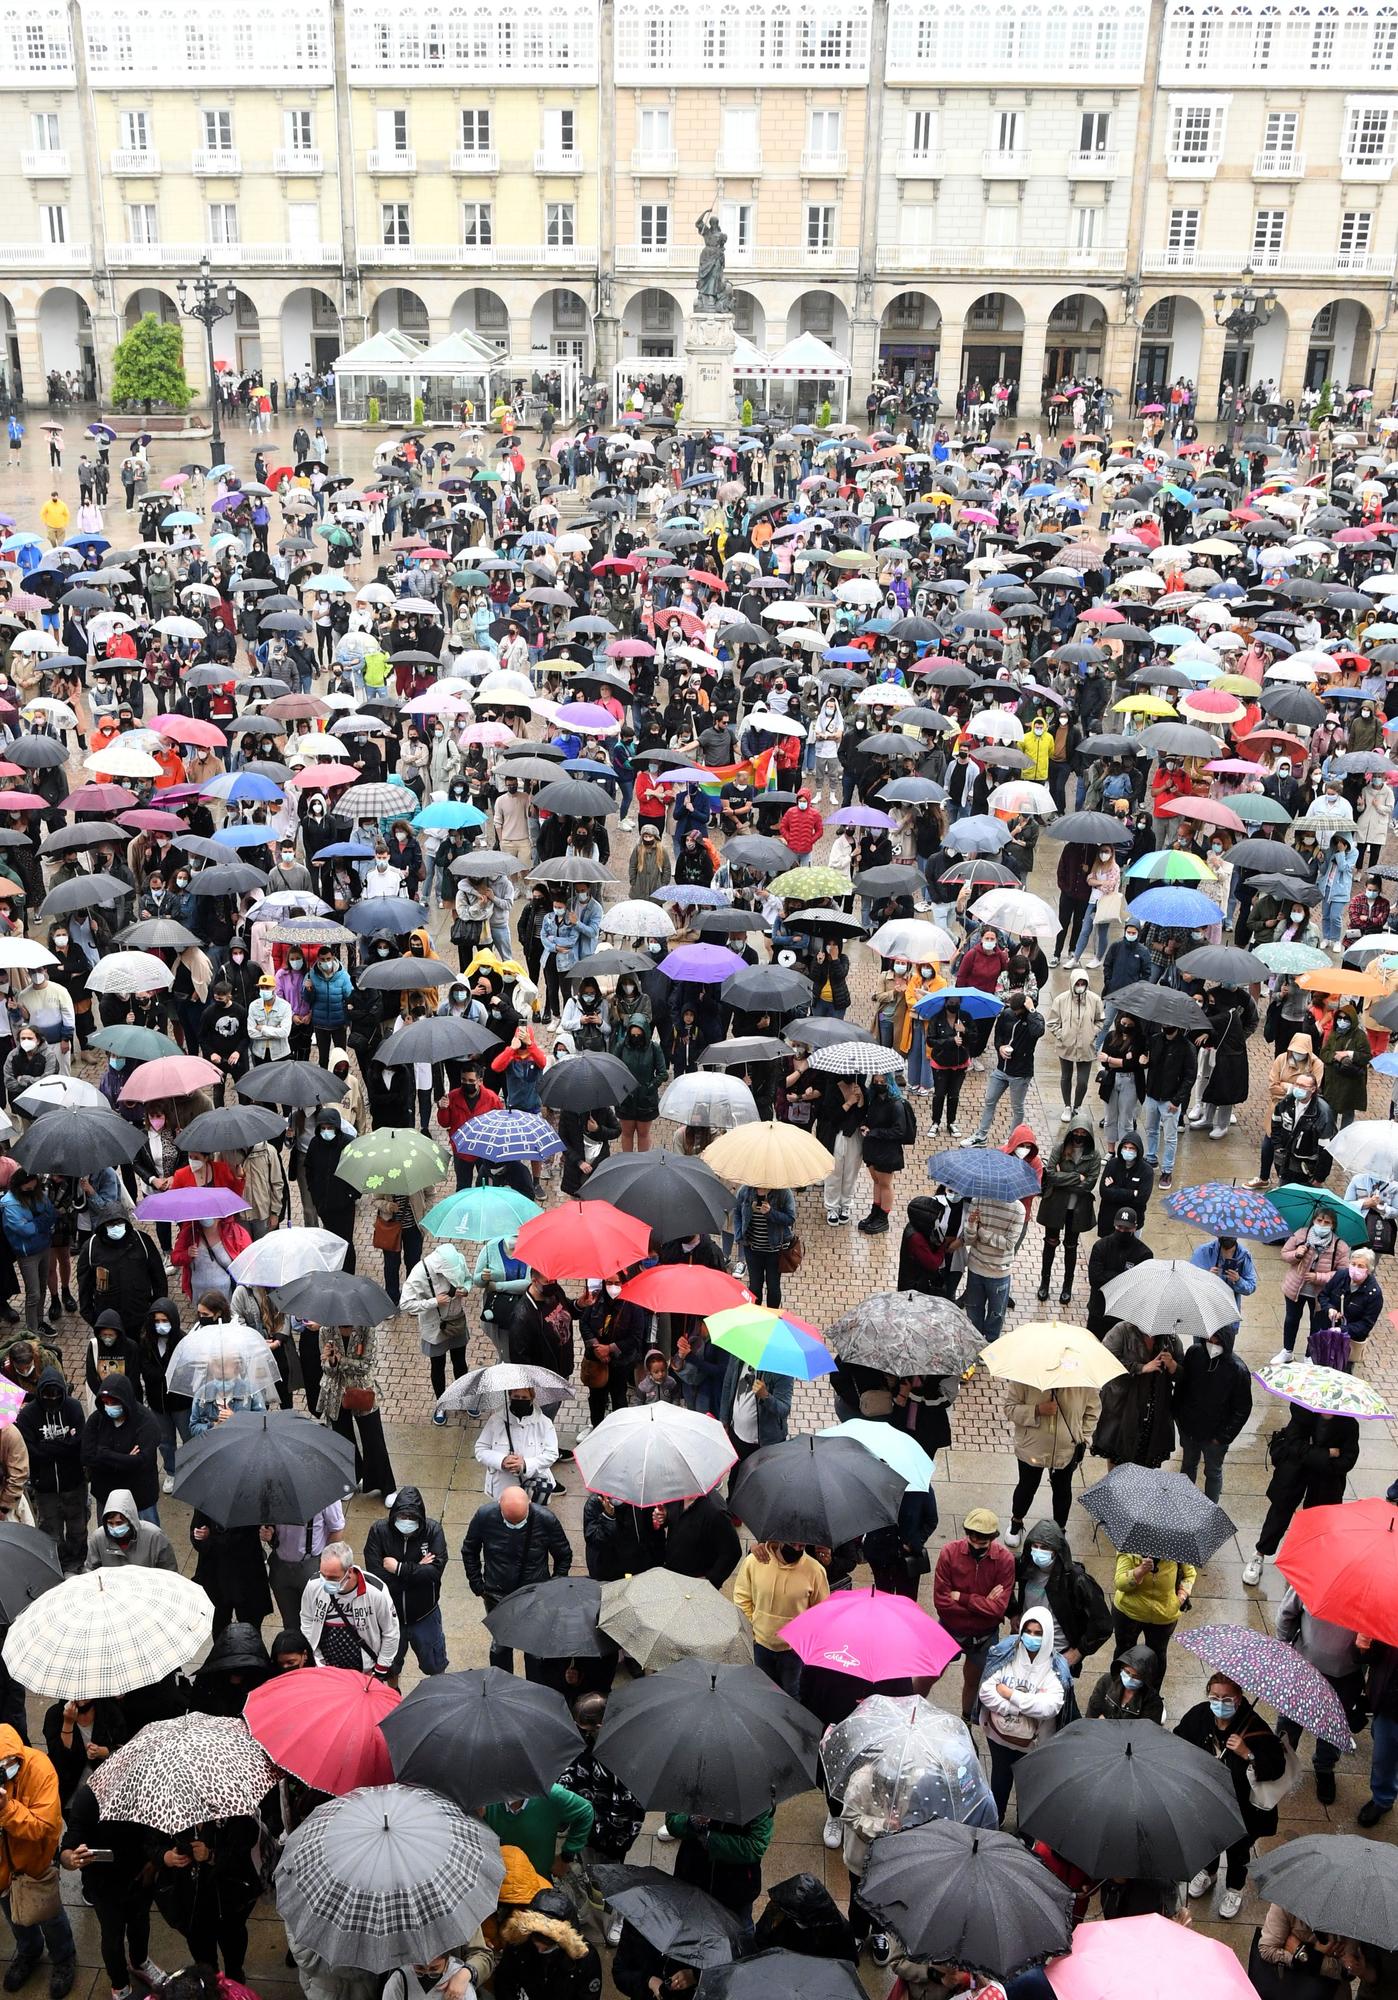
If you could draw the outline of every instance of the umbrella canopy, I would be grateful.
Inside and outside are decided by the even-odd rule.
[[[483,1113],[468,1120],[452,1133],[452,1148],[458,1157],[498,1164],[511,1161],[541,1161],[556,1157],[566,1149],[552,1125],[537,1113],[501,1109]]]
[[[90,1772],[89,1784],[105,1819],[130,1821],[172,1835],[211,1821],[255,1813],[277,1778],[276,1768],[243,1719],[196,1713],[150,1723]]]
[[[1020,1200],[1039,1193],[1039,1180],[1028,1162],[992,1149],[960,1147],[936,1152],[928,1162],[931,1179],[957,1194],[974,1199]]]
[[[489,1667],[435,1676],[422,1681],[380,1724],[399,1782],[430,1785],[469,1811],[488,1804],[543,1794],[584,1746],[562,1696],[551,1688]]]
[[[1398,1853],[1383,1843],[1328,1831],[1295,1837],[1253,1861],[1252,1881],[1260,1893],[1320,1932],[1356,1939],[1390,1953],[1398,1948]]]
[[[1351,1246],[1364,1246],[1368,1241],[1366,1213],[1355,1205],[1337,1197],[1324,1187],[1314,1188],[1300,1184],[1287,1184],[1272,1191],[1270,1202],[1289,1231],[1308,1225],[1320,1206],[1334,1212],[1339,1240]]]
[[[699,1264],[655,1264],[627,1280],[621,1291],[622,1298],[656,1312],[670,1312],[693,1316],[703,1316],[750,1300],[751,1295],[745,1287],[728,1273]]]
[[[678,1963],[701,1968],[726,1963],[735,1957],[746,1930],[741,1920],[709,1894],[658,1869],[607,1862],[590,1868],[590,1879],[609,1905],[661,1955]]]
[[[110,1110],[109,1102],[100,1090],[78,1077],[60,1074],[37,1078],[12,1097],[12,1106],[32,1118],[54,1108],[89,1109],[103,1114]]]
[[[4,1663],[14,1680],[31,1692],[65,1700],[118,1696],[155,1683],[186,1666],[207,1642],[212,1628],[213,1603],[192,1580],[165,1570],[107,1568],[70,1578],[28,1608],[11,1624],[3,1648]]]
[[[276,1302],[302,1318],[311,1320],[321,1325],[363,1327],[375,1326],[395,1315],[396,1304],[380,1285],[370,1279],[341,1270],[309,1273],[276,1288]]]
[[[263,1395],[265,1401],[275,1402],[278,1378],[275,1357],[260,1332],[238,1321],[196,1323],[173,1348],[166,1369],[167,1387],[176,1395],[198,1398],[210,1384],[220,1387],[240,1381]]]
[[[300,1411],[238,1411],[178,1448],[173,1495],[224,1527],[259,1526],[307,1520],[334,1502],[350,1499],[356,1490],[353,1443]]]
[[[705,1161],[661,1148],[642,1153],[615,1153],[597,1165],[580,1192],[584,1211],[598,1201],[648,1224],[658,1242],[697,1233],[709,1233],[722,1227],[733,1205],[734,1196]]]
[[[11,1625],[29,1605],[63,1581],[63,1573],[53,1540],[39,1529],[14,1522],[0,1522],[0,1622]]]
[[[811,1380],[835,1370],[835,1360],[820,1339],[817,1329],[778,1310],[746,1302],[705,1316],[707,1325],[717,1347],[744,1360],[752,1369],[788,1375],[799,1380]]]
[[[894,1931],[911,1957],[975,1969],[1002,1979],[1070,1948],[1073,1895],[1015,1836],[959,1824],[951,1821],[884,1833],[874,1840],[858,1891],[860,1901]]]
[[[510,1188],[485,1186],[463,1190],[438,1202],[423,1215],[422,1224],[428,1231],[440,1237],[482,1243],[505,1237],[512,1238],[521,1224],[543,1213],[539,1205]]]
[[[598,1199],[587,1202],[573,1201],[559,1204],[519,1228],[514,1255],[547,1277],[559,1280],[611,1275],[631,1264],[638,1263],[650,1252],[651,1224],[613,1206],[610,1202]]]
[[[1120,1552],[1201,1566],[1236,1532],[1231,1518],[1179,1472],[1127,1464],[1117,1466],[1079,1497],[1080,1504],[1102,1526],[1113,1546]]]
[[[570,1383],[555,1372],[540,1366],[504,1362],[471,1369],[451,1384],[435,1405],[438,1410],[448,1412],[465,1410],[474,1416],[480,1409],[491,1410],[502,1409],[511,1393],[524,1388],[532,1389],[541,1408],[551,1411],[564,1401],[573,1399],[575,1393]]]
[[[759,1120],[723,1134],[704,1149],[702,1158],[713,1172],[732,1184],[771,1188],[799,1188],[821,1181],[833,1170],[834,1157],[813,1134],[783,1121]]]
[[[177,1133],[177,1145],[186,1153],[209,1153],[245,1150],[265,1141],[281,1140],[287,1123],[282,1115],[255,1105],[234,1102],[197,1115]],[[269,1234],[263,1241],[270,1241],[289,1232],[281,1230]],[[146,1032],[130,1028],[129,1033]],[[130,1054],[135,1051],[113,1051]]]
[[[174,984],[174,973],[171,967],[150,952],[138,949],[114,952],[100,959],[88,975],[85,984],[89,992],[122,996],[149,993],[167,989]]]
[[[989,1373],[999,1379],[1020,1383],[1048,1394],[1075,1388],[1099,1389],[1126,1370],[1087,1330],[1062,1322],[1025,1323],[984,1348],[980,1360]]]
[[[845,1361],[884,1370],[895,1375],[961,1375],[973,1363],[982,1345],[982,1337],[964,1312],[949,1301],[921,1293],[903,1292],[873,1292],[826,1330],[826,1341],[832,1352]]]
[[[576,1446],[574,1458],[588,1488],[612,1500],[638,1506],[658,1506],[707,1494],[726,1476],[738,1457],[724,1429],[709,1418],[675,1406],[658,1403],[612,1411]]]
[[[721,1133],[740,1126],[751,1129],[760,1116],[751,1088],[739,1079],[719,1072],[695,1070],[673,1079],[660,1099],[659,1116]],[[722,1175],[723,1169],[710,1158],[707,1163]],[[767,1185],[794,1185],[788,1181],[772,1181]],[[784,1125],[780,1130],[791,1131],[795,1129]]]
[[[823,1427],[815,1434],[822,1437],[851,1437],[904,1478],[908,1492],[930,1492],[934,1471],[934,1460],[909,1433],[888,1422],[862,1418],[856,1418]]]
[[[857,1772],[866,1776],[865,1809],[870,1816],[908,1826],[940,1819],[994,1828],[999,1818],[966,1723],[918,1697],[873,1695],[860,1702],[849,1717],[826,1732],[821,1752],[824,1775],[833,1795],[843,1797]]]
[[[1318,1738],[1348,1752],[1354,1744],[1341,1699],[1330,1682],[1291,1645],[1276,1636],[1228,1623],[1196,1625],[1180,1635],[1179,1643],[1216,1671],[1229,1675],[1251,1698],[1267,1700],[1282,1715],[1296,1721]]]
[[[810,1607],[780,1629],[780,1635],[805,1665],[830,1669],[872,1683],[914,1676],[937,1679],[962,1649],[944,1628],[909,1598],[873,1589],[840,1591]]]
[[[288,1109],[309,1108],[328,1103],[340,1103],[347,1093],[348,1084],[318,1064],[290,1059],[265,1063],[237,1084],[240,1096],[255,1103],[274,1104]]]
[[[1047,1973],[1058,2000],[1109,2000],[1128,1991],[1134,2000],[1176,2000],[1185,1993],[1197,2000],[1256,2000],[1256,1990],[1231,1946],[1182,1928],[1174,1922],[1155,1915],[1082,1925],[1075,1934],[1072,1955],[1052,1962]]]
[[[484,1621],[496,1645],[519,1650],[529,1656],[552,1659],[600,1655],[604,1649],[597,1633],[603,1586],[587,1576],[560,1575],[520,1587],[498,1603]]]
[[[540,1102],[548,1108],[584,1111],[618,1104],[633,1091],[635,1079],[618,1057],[603,1052],[583,1052],[557,1061],[541,1078],[539,1088]]]
[[[1168,1215],[1216,1236],[1229,1235],[1271,1242],[1281,1241],[1290,1232],[1270,1200],[1259,1194],[1232,1183],[1217,1181],[1198,1184],[1167,1194],[1163,1206]]]
[[[495,1909],[505,1873],[497,1838],[482,1822],[433,1791],[417,1786],[389,1785],[361,1788],[318,1808],[287,1838],[275,1876],[278,1909],[293,1943],[304,1942],[329,1964],[378,1974],[459,1947]]]
[[[710,1967],[701,1974],[695,2000],[862,2000],[863,1990],[854,1967],[844,1960],[816,1958],[803,1953],[779,1949],[768,1949],[729,1963]]]
[[[143,1197],[134,1210],[137,1220],[180,1223],[226,1218],[247,1212],[249,1203],[233,1189],[212,1185],[172,1188]]]
[[[1208,1018],[1197,1000],[1186,992],[1137,980],[1113,993],[1112,1000],[1118,1011],[1153,1025],[1178,1027],[1193,1032],[1205,1032],[1209,1026]]]
[[[1360,1419],[1386,1419],[1394,1414],[1384,1396],[1366,1379],[1307,1360],[1290,1359],[1254,1370],[1254,1378],[1270,1393],[1318,1414],[1345,1415]]]
[[[435,1187],[448,1173],[447,1157],[442,1149],[418,1130],[383,1126],[355,1139],[342,1153],[335,1175],[359,1191],[383,1198],[418,1193]]]
[[[14,1157],[24,1169],[33,1173],[78,1178],[98,1168],[129,1166],[144,1141],[144,1133],[113,1111],[60,1107],[44,1112],[12,1147]]]
[[[393,1771],[379,1723],[401,1701],[401,1695],[371,1673],[332,1667],[313,1667],[275,1677],[250,1693],[244,1706],[245,1724],[275,1764],[315,1790],[341,1797],[361,1786],[390,1785]]]
[[[1096,1878],[1186,1879],[1243,1834],[1243,1823],[1229,1774],[1211,1755],[1148,1722],[1116,1721],[1105,1727],[1079,1719],[1027,1755],[1015,1768],[1020,1833],[1046,1842],[1057,1853]]]
[[[744,1460],[730,1486],[729,1509],[761,1541],[795,1541],[819,1547],[833,1547],[896,1521],[905,1483],[900,1475],[854,1440],[841,1435],[823,1438],[802,1435],[760,1448]]]
[[[1384,1498],[1366,1498],[1339,1505],[1321,1506],[1299,1512],[1288,1529],[1277,1558],[1278,1568],[1314,1616],[1398,1646],[1398,1510]]]
[[[1150,1259],[1109,1281],[1102,1290],[1107,1309],[1117,1318],[1128,1321],[1155,1337],[1173,1334],[1186,1343],[1238,1321],[1238,1304],[1229,1286],[1214,1273],[1205,1271],[1182,1259]]]
[[[496,1051],[500,1037],[474,1021],[453,1015],[431,1015],[407,1027],[394,1030],[375,1052],[375,1060],[385,1065],[458,1061]]]
[[[746,1619],[711,1583],[661,1568],[635,1574],[602,1586],[599,1626],[643,1671],[652,1672],[686,1658],[698,1658],[714,1664],[749,1664],[752,1659],[752,1638]]]
[[[645,1808],[681,1811],[743,1824],[814,1784],[820,1726],[809,1712],[783,1693],[755,1666],[717,1666],[689,1657],[612,1692],[595,1748],[598,1759],[626,1784]]]
[[[349,1249],[345,1239],[328,1229],[287,1225],[269,1232],[238,1254],[229,1268],[237,1284],[253,1287],[279,1287],[313,1271],[340,1271]]]

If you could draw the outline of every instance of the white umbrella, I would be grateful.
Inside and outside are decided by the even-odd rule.
[[[716,1071],[696,1071],[675,1078],[667,1087],[660,1100],[659,1116],[679,1122],[721,1131],[758,1121],[760,1114],[750,1088],[738,1078]]]
[[[1045,900],[1029,892],[996,887],[982,895],[971,906],[971,914],[982,923],[1001,927],[1017,935],[1025,931],[1056,933],[1058,926],[1056,913]]]
[[[91,754],[83,760],[82,767],[85,771],[113,776],[144,778],[156,778],[162,774],[162,768],[153,756],[143,750],[122,746],[118,738],[101,751]]]
[[[880,682],[860,690],[854,698],[854,706],[871,707],[877,706],[895,710],[917,705],[917,696],[910,689],[886,682]]]
[[[85,983],[90,993],[126,995],[149,993],[170,988],[174,982],[174,973],[171,967],[152,953],[140,950],[126,950],[112,953],[100,959],[90,972]]]
[[[917,919],[895,919],[881,926],[868,940],[869,948],[885,959],[904,959],[917,963],[940,963],[955,957],[958,948],[950,933],[937,924]]]
[[[674,933],[674,922],[662,908],[644,899],[632,899],[619,902],[603,917],[598,930],[608,936],[643,939],[669,939]]]
[[[793,717],[762,709],[750,710],[745,718],[745,726],[770,734],[789,737],[804,738],[807,733],[805,725]]]
[[[18,936],[0,938],[0,969],[18,969],[29,970],[56,965],[58,961],[55,954],[34,940]]]
[[[26,654],[40,654],[55,653],[61,650],[57,636],[45,630],[27,629],[18,633],[14,638],[11,645],[11,651]]]
[[[187,1665],[207,1642],[212,1628],[214,1603],[193,1580],[163,1569],[108,1567],[70,1578],[20,1613],[11,1626],[3,1648],[4,1663],[15,1682],[31,1692],[60,1700],[113,1698],[155,1684]]]
[[[94,1109],[108,1112],[111,1107],[107,1098],[93,1085],[78,1077],[55,1075],[38,1079],[19,1092],[14,1099],[15,1107],[31,1118],[53,1108]]]
[[[270,1231],[239,1254],[231,1265],[231,1273],[237,1283],[252,1286],[274,1287],[287,1284],[311,1271],[340,1271],[349,1249],[345,1239],[326,1229],[292,1226]]]
[[[575,1447],[575,1458],[588,1489],[629,1505],[650,1506],[697,1497],[717,1487],[738,1457],[721,1425],[697,1413],[659,1403],[613,1411]]]
[[[1324,1141],[1326,1147],[1337,1164],[1350,1175],[1369,1174],[1385,1177],[1398,1173],[1398,1124],[1378,1119],[1365,1123],[1355,1123]]]
[[[206,635],[203,627],[194,620],[176,615],[168,615],[156,621],[154,629],[167,636],[178,639],[199,642],[203,641]]]
[[[1025,732],[1025,725],[1014,715],[998,706],[973,714],[966,725],[965,734],[978,740],[1003,744],[1018,744]]]

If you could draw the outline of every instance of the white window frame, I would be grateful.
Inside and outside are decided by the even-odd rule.
[[[488,248],[493,246],[493,203],[488,200],[470,200],[462,203],[462,216],[461,239],[464,248]]]
[[[832,251],[836,244],[838,229],[837,204],[825,202],[811,202],[805,204],[803,216],[803,240],[806,251],[813,255],[824,255]]]
[[[411,203],[404,201],[380,202],[380,242],[384,248],[410,247],[412,242]]]
[[[551,202],[545,203],[545,247],[556,250],[576,247],[576,210],[573,201]]]
[[[210,202],[207,207],[207,232],[209,245],[237,246],[241,241],[237,202]]]
[[[225,153],[234,150],[233,125],[233,115],[231,109],[201,109],[201,118],[204,150],[212,152]]]
[[[637,213],[638,229],[637,240],[643,254],[660,256],[668,253],[672,244],[671,221],[671,204],[667,201],[656,202],[644,201],[639,204]]]

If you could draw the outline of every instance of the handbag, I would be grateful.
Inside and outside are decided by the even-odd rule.
[[[53,1921],[61,1914],[62,1905],[59,1871],[54,1861],[37,1874],[22,1873],[15,1868],[6,1836],[4,1844],[6,1859],[10,1867],[9,1907],[13,1923],[17,1925],[36,1925]]]
[[[598,1389],[606,1386],[610,1379],[610,1363],[602,1359],[589,1351],[584,1353],[580,1369],[581,1386],[590,1389]]]
[[[1302,1775],[1302,1768],[1294,1748],[1283,1740],[1284,1768],[1276,1778],[1261,1780],[1249,1775],[1249,1795],[1251,1803],[1261,1811],[1274,1810],[1299,1785]]]
[[[401,1248],[403,1232],[403,1226],[401,1222],[377,1214],[373,1225],[371,1241],[373,1247],[382,1251],[397,1253]]]
[[[1378,1211],[1369,1211],[1366,1217],[1366,1232],[1369,1244],[1378,1256],[1392,1255],[1398,1247],[1398,1220]]]
[[[351,1385],[341,1392],[340,1405],[341,1411],[352,1415],[372,1412],[376,1406],[376,1394],[373,1387],[366,1385]]]
[[[790,1275],[800,1270],[804,1257],[804,1245],[800,1234],[795,1234],[789,1243],[776,1254],[779,1273]]]

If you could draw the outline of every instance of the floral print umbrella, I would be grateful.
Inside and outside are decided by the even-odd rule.
[[[1360,1419],[1386,1419],[1394,1415],[1387,1402],[1368,1381],[1336,1369],[1322,1366],[1308,1360],[1295,1360],[1280,1364],[1272,1363],[1254,1372],[1255,1379],[1270,1393],[1318,1414],[1344,1415]]]
[[[1238,1683],[1251,1698],[1268,1701],[1281,1716],[1293,1719],[1317,1737],[1347,1752],[1355,1747],[1339,1695],[1323,1675],[1286,1642],[1274,1636],[1232,1624],[1210,1624],[1193,1628],[1177,1637],[1177,1643]]]

